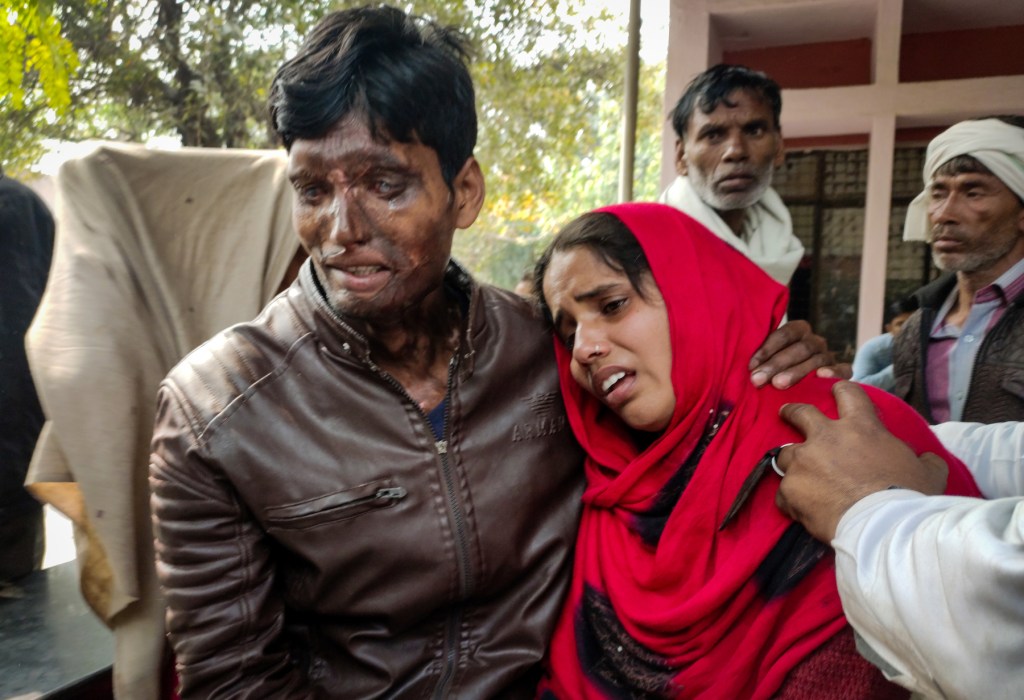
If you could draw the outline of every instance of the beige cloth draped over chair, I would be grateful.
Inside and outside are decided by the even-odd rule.
[[[290,221],[291,201],[284,153],[210,149],[157,151],[131,145],[101,144],[91,154],[64,164],[57,177],[57,234],[53,266],[44,298],[26,340],[30,365],[47,421],[35,451],[28,481],[33,493],[56,506],[74,521],[83,596],[115,633],[115,691],[119,699],[146,700],[159,697],[159,669],[165,648],[163,606],[156,583],[147,476],[157,385],[174,364],[197,345],[226,326],[253,318],[276,292],[299,246]]]

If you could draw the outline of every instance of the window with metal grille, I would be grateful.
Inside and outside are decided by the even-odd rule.
[[[852,359],[856,344],[856,327],[868,162],[868,150],[822,150],[787,154],[784,165],[776,172],[773,185],[788,206],[793,220],[794,232],[805,246],[806,254],[791,283],[790,318],[808,319],[815,331],[826,338],[831,349],[844,361]],[[935,277],[927,246],[918,242],[902,242],[902,228],[907,205],[922,189],[921,171],[925,148],[897,148],[894,158],[892,212],[889,230],[886,295],[886,310],[895,301],[908,295]]]

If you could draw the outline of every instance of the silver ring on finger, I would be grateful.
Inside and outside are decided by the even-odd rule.
[[[771,461],[771,466],[777,475],[781,478],[785,476],[785,472],[781,470],[777,462],[777,456],[783,448],[796,444],[794,443],[786,443],[777,448],[772,456]]]

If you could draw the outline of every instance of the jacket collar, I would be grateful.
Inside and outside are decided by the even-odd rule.
[[[914,294],[918,299],[921,307],[926,308],[937,309],[948,297],[952,290],[957,285],[957,278],[955,272],[947,272],[935,280],[917,290]]]
[[[328,303],[322,286],[311,263],[308,259],[300,269],[295,289],[313,311],[312,325],[321,344],[334,355],[349,356],[372,365],[369,342],[364,335],[355,330],[341,313]],[[457,296],[463,304],[463,316],[468,325],[463,330],[462,341],[458,350],[460,375],[464,377],[472,373],[475,355],[474,342],[484,330],[485,320],[481,300],[481,287],[463,266],[451,259],[445,272],[444,285],[448,293]]]
[[[948,272],[942,274],[939,278],[918,289],[914,294],[922,308],[930,309],[934,312],[938,311],[957,284],[957,277],[955,272]],[[1011,302],[1011,306],[1017,306],[1024,307],[1024,294],[1020,294]]]

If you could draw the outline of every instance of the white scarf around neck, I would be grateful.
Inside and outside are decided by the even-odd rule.
[[[686,176],[678,176],[657,201],[673,206],[694,218],[722,239],[741,252],[774,279],[787,286],[804,253],[804,249],[798,238],[793,234],[791,217],[786,206],[775,190],[769,187],[759,201],[747,208],[744,224],[744,237],[737,236],[721,217],[716,210],[702,200]]]

